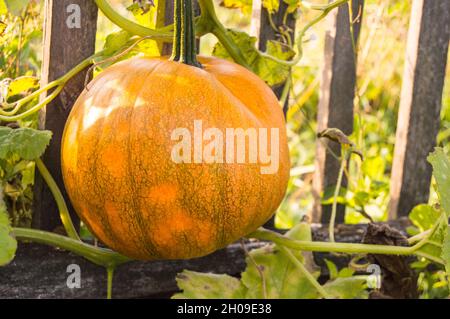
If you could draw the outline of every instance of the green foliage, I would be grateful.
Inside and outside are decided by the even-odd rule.
[[[287,11],[291,13],[295,11],[298,7],[301,0],[284,0],[282,1],[288,5]]]
[[[242,12],[243,13],[248,15],[251,14],[252,8],[252,0],[223,0],[221,3],[221,5],[227,8],[231,8],[235,9],[239,8]]]
[[[176,277],[178,287],[184,291],[173,296],[174,299],[202,299],[206,298],[229,299],[240,299],[245,297],[245,289],[240,281],[233,277],[226,275],[219,275],[208,273],[202,273],[185,270]]]
[[[450,227],[448,224],[448,220],[450,216],[450,178],[449,174],[450,170],[450,160],[444,152],[442,148],[436,148],[434,152],[427,158],[433,167],[433,175],[436,181],[437,189],[437,193],[440,200],[441,207],[445,214],[445,218],[441,218],[441,223],[438,230],[437,238],[438,242],[442,242],[442,247],[440,250],[440,257],[443,259],[449,283],[450,283]]]
[[[259,76],[271,86],[282,83],[286,80],[289,74],[289,67],[281,64],[262,56],[256,48],[256,37],[249,36],[247,33],[235,30],[228,30],[228,33],[240,49],[253,72]],[[267,53],[282,60],[289,60],[296,54],[288,47],[277,41],[267,41]],[[213,55],[225,59],[232,60],[232,59],[222,44],[217,43],[213,51]]]
[[[439,217],[440,217],[441,213],[433,207],[429,205],[425,204],[419,204],[410,212],[409,217],[413,223],[419,230],[421,232],[425,231],[431,228],[435,224]]]
[[[433,175],[435,179],[437,187],[437,191],[439,198],[441,206],[447,217],[450,217],[450,176],[448,175],[450,171],[450,161],[447,156],[444,152],[442,148],[436,148],[435,151],[428,156],[428,160],[433,167]]]
[[[270,14],[272,14],[278,12],[279,6],[280,1],[278,0],[263,0],[262,3],[263,7],[267,9]]]
[[[40,131],[29,128],[22,128],[14,129],[7,127],[0,127],[0,159],[6,159],[16,155],[21,158],[27,160],[33,160],[40,157],[44,152],[50,141],[52,134],[50,131]]]
[[[0,52],[3,52],[0,56],[0,81],[5,78],[9,78],[13,79],[25,75],[31,76],[37,75],[40,69],[41,57],[42,30],[36,26],[42,25],[41,6],[40,1],[18,0],[0,0]]]
[[[177,282],[179,287],[183,292],[174,296],[174,298],[281,298],[319,298],[320,296],[316,289],[303,273],[298,270],[287,256],[280,251],[275,245],[270,244],[261,248],[250,251],[246,259],[247,266],[240,280],[226,275],[206,274],[185,271],[178,276]],[[328,293],[335,298],[367,298],[365,278],[349,276],[354,273],[347,270],[336,271],[336,275],[323,286]],[[285,234],[288,238],[304,241],[312,241],[310,224],[300,223]],[[311,253],[304,253],[296,251],[292,251],[296,258],[305,265],[306,269],[316,278],[320,275],[313,261]]]
[[[17,246],[17,243],[15,239],[12,235],[12,230],[8,216],[5,204],[3,200],[3,197],[0,192],[0,253],[0,266],[3,266],[9,263],[14,257]]]
[[[126,45],[130,38],[131,37],[129,33],[123,30],[117,32],[109,34],[106,38],[103,50],[104,50],[104,55],[109,56],[115,53],[121,49]]]

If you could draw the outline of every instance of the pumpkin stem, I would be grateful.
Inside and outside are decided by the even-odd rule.
[[[174,0],[174,26],[175,28],[173,46],[171,60],[197,67],[202,67],[196,58],[196,45],[195,32],[193,18],[192,0]]]

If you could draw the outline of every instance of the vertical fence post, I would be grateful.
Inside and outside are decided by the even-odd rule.
[[[261,0],[253,0],[257,2],[252,7],[252,15],[251,34],[258,37],[258,46],[261,51],[265,51],[267,41],[272,40],[280,40],[280,34],[272,27],[269,16],[269,12],[261,4]],[[292,42],[295,43],[295,28],[296,20],[292,13],[287,16],[285,21],[283,21],[288,6],[284,1],[280,1],[278,11],[272,14],[271,18],[275,26],[279,27],[288,28],[292,31],[290,33]],[[276,96],[280,98],[282,94],[284,86],[284,82],[272,88]],[[286,103],[283,107],[284,112],[286,113],[288,105],[288,99],[286,99]]]
[[[393,166],[391,180],[389,214],[390,219],[407,215],[414,206],[428,201],[430,183],[432,171],[430,166],[427,162],[427,156],[434,148],[439,127],[443,87],[445,75],[450,32],[450,1],[428,0],[414,0],[412,5],[403,78],[399,113],[398,118]]]
[[[60,77],[80,62],[94,53],[95,47],[95,39],[97,20],[97,8],[93,0],[45,0],[44,40],[44,51],[41,82],[43,86]],[[83,89],[86,72],[82,72],[69,82],[59,96],[40,113],[39,123],[40,129],[47,129],[53,131],[53,138],[43,157],[44,162],[60,188],[68,204],[73,220],[79,221],[71,206],[64,188],[61,171],[60,150],[62,133],[68,115],[74,102]],[[48,230],[52,230],[61,224],[56,204],[50,191],[37,171],[35,184],[34,195],[33,227]]]
[[[356,57],[353,45],[357,43],[360,31],[364,0],[354,0],[350,2],[352,6],[352,17],[349,16],[349,7],[348,3],[341,6],[327,17],[329,26],[325,36],[325,49],[318,109],[318,132],[328,128],[338,128],[346,134],[351,134],[353,130],[353,113],[356,78]],[[333,142],[322,140],[317,143],[315,164],[316,168],[313,184],[314,204],[312,218],[313,222],[328,222],[331,214],[331,205],[321,206],[321,195],[326,188],[336,185],[340,163],[327,150],[326,144],[335,154],[340,155],[340,146]],[[336,222],[344,222],[345,206],[338,205]],[[344,178],[343,187],[348,182]],[[351,30],[353,29],[353,41]]]

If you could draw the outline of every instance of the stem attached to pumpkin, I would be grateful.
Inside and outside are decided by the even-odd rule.
[[[192,0],[174,0],[174,21],[175,31],[173,39],[173,49],[171,59],[173,61],[180,62],[189,65],[201,68],[201,64],[196,60],[196,49],[195,30],[193,20]]]

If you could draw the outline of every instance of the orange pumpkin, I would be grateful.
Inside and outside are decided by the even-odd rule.
[[[191,258],[206,255],[248,234],[266,222],[278,207],[285,193],[290,167],[284,119],[279,103],[270,88],[253,73],[234,63],[212,57],[200,57],[201,68],[161,58],[138,57],[115,64],[104,71],[91,82],[75,103],[67,122],[62,142],[62,171],[66,188],[75,209],[83,221],[100,240],[113,249],[127,256],[138,259],[170,259]],[[279,146],[276,151],[279,158],[279,168],[274,174],[263,174],[261,168],[268,166],[259,159],[256,163],[176,163],[172,157],[173,149],[178,142],[173,139],[173,131],[180,127],[194,133],[194,121],[202,120],[203,129],[214,127],[224,132],[229,128],[277,128],[279,132]]]

